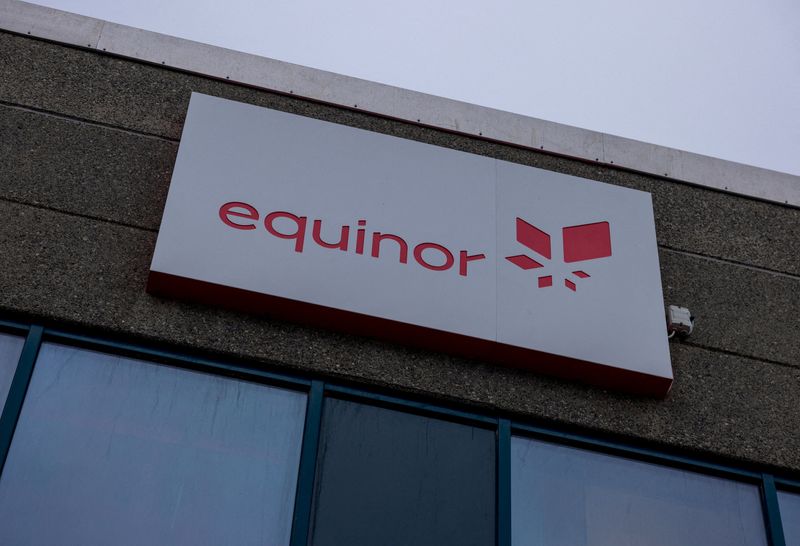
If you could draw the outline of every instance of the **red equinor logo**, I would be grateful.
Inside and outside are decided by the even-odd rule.
[[[610,230],[608,221],[562,228],[563,258],[565,263],[581,262],[611,256]],[[436,271],[447,271],[457,264],[459,276],[467,276],[469,262],[487,259],[484,253],[471,254],[466,250],[461,250],[455,254],[443,245],[430,242],[422,242],[413,247],[414,261],[424,268]],[[284,211],[273,211],[263,216],[264,229],[275,237],[294,241],[294,250],[302,254],[306,241],[308,218]],[[383,241],[390,241],[395,245],[399,262],[403,264],[409,263],[409,245],[402,236],[374,231],[368,237],[365,220],[358,220],[355,236],[355,254],[365,254],[367,244],[371,241],[369,253],[373,258],[380,258]],[[225,225],[240,230],[255,230],[263,215],[251,205],[243,202],[227,202],[219,208],[219,218]],[[518,217],[516,221],[516,240],[540,256],[548,260],[552,259],[550,235]],[[320,247],[348,252],[350,245],[350,225],[341,226],[337,242],[324,241],[322,237],[322,219],[313,219],[312,239]],[[544,267],[542,263],[524,254],[505,257],[507,260],[524,270],[536,269]],[[553,275],[542,275],[538,277],[538,288],[550,287],[553,283]],[[589,274],[582,270],[576,270],[571,273],[580,279],[589,278]],[[568,289],[576,291],[576,283],[566,277],[563,282]],[[275,223],[284,222],[282,230]]]
[[[591,260],[612,256],[609,223],[604,221],[596,223],[572,226],[562,227],[563,257],[565,263],[571,263]],[[551,259],[551,239],[550,235],[518,217],[516,221],[516,235],[517,241],[539,255],[549,260]],[[508,261],[525,270],[543,268],[543,264],[524,254],[505,257]],[[543,275],[538,277],[538,284],[539,288],[551,287],[553,283],[552,275]],[[566,277],[563,284],[572,291],[576,291],[576,283]],[[581,279],[591,277],[584,270],[576,270],[571,273]]]
[[[431,242],[421,242],[410,247],[406,239],[398,235],[374,231],[369,236],[366,226],[367,222],[363,219],[358,220],[353,245],[351,244],[351,225],[342,225],[338,232],[338,241],[333,242],[324,240],[322,235],[323,223],[322,219],[312,219],[312,239],[319,247],[347,252],[354,245],[355,254],[363,255],[367,251],[374,259],[386,254],[385,241],[394,247],[396,257],[401,264],[408,264],[410,250],[416,263],[426,269],[440,272],[449,270],[457,265],[458,275],[467,277],[470,262],[485,260],[487,255],[480,253],[471,254],[466,250],[460,250],[455,253],[442,244]],[[300,216],[284,211],[274,211],[264,215],[251,205],[243,202],[228,202],[221,206],[218,213],[221,221],[229,227],[240,230],[256,230],[263,215],[263,224],[266,231],[274,237],[293,241],[295,252],[302,253],[306,245],[309,218],[305,216]]]

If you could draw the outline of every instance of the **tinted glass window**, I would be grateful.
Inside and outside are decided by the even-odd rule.
[[[690,544],[709,546],[767,546],[758,487],[714,477],[522,438],[512,438],[512,545],[517,546],[541,545],[554,546],[684,546]]]
[[[0,483],[0,544],[80,544],[84,545],[201,544],[288,544],[305,410],[305,394],[84,350],[49,344],[42,346]]]
[[[24,341],[22,337],[0,333],[0,412],[2,411],[17,365]]]
[[[345,401],[327,399],[325,405],[314,500],[311,543],[315,546],[485,546],[494,544],[495,523],[495,452],[493,432],[453,423]]]
[[[779,504],[786,543],[786,546],[800,546],[800,494],[789,493],[780,491],[778,494]]]

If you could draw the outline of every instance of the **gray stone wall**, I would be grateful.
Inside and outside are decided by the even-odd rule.
[[[56,324],[89,333],[249,360],[277,370],[307,373],[452,403],[475,410],[609,434],[648,445],[800,473],[800,211],[652,177],[443,132],[104,55],[0,32],[0,316]],[[670,343],[676,383],[664,401],[634,397],[491,365],[293,325],[273,320],[155,298],[143,292],[182,126],[191,90],[651,192],[654,198],[665,302],[688,306],[699,319],[691,339]]]

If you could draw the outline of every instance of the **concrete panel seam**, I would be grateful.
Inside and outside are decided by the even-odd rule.
[[[753,362],[779,366],[785,368],[795,370],[800,369],[800,363],[795,364],[759,357],[738,352],[704,345],[692,342],[690,339],[672,343],[677,343],[691,347],[738,358],[746,359]]]
[[[738,266],[750,270],[761,273],[766,273],[798,281],[800,281],[800,275],[789,273],[782,271],[769,268],[756,266],[735,260],[725,259],[712,256],[702,253],[683,250],[668,246],[669,245],[659,244],[658,247],[664,251],[686,256],[704,259],[722,264]]]
[[[64,120],[93,126],[102,127],[107,129],[137,136],[141,137],[154,139],[173,144],[179,144],[179,140],[152,133],[125,128],[111,124],[101,122],[67,114],[60,113],[27,105],[23,105],[2,100],[0,100],[0,105],[17,110],[25,111]]]
[[[45,205],[18,200],[5,196],[1,196],[0,202],[4,202],[45,211],[51,212],[85,220],[103,223],[150,233],[157,233],[159,229],[154,229],[99,217],[73,212]]]

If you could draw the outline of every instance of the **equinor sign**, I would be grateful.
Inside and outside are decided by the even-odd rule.
[[[635,392],[664,395],[672,381],[650,194],[298,116],[196,94],[191,100],[147,286],[151,293],[220,305],[462,355]]]

